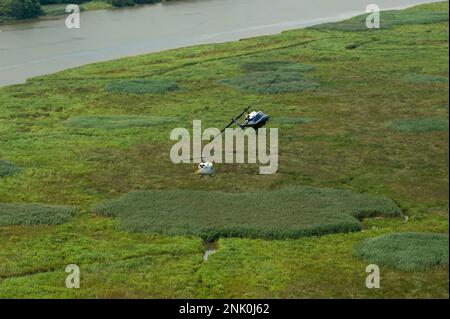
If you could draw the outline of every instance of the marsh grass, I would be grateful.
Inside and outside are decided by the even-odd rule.
[[[417,24],[430,24],[448,21],[448,12],[436,11],[426,11],[404,10],[392,10],[390,11],[384,11],[380,12],[380,29],[389,29],[395,26]],[[367,14],[362,15],[338,22],[326,23],[310,27],[312,29],[320,30],[343,31],[375,31],[378,29],[368,29],[366,25],[366,20]]]
[[[92,115],[88,116],[78,116],[70,118],[64,122],[65,125],[72,128],[95,129],[118,129],[142,127],[149,127],[168,124],[173,122],[175,119],[168,117],[156,117],[133,115]]]
[[[284,72],[277,71],[275,72],[256,72],[246,75],[222,80],[221,83],[227,84],[239,89],[249,91],[260,93],[276,94],[277,93],[302,92],[306,90],[314,90],[319,88],[319,84],[306,78],[302,73]],[[275,78],[277,81],[270,85]]]
[[[259,62],[248,62],[241,64],[241,67],[247,74],[240,76],[225,79],[220,81],[220,83],[232,86],[241,90],[251,91],[259,93],[267,93],[272,94],[276,93],[299,92],[307,90],[316,90],[320,85],[312,80],[307,78],[305,73],[315,70],[315,67],[305,64],[286,61],[261,61]]]
[[[59,225],[68,222],[71,217],[74,216],[77,211],[76,207],[66,206],[58,206],[33,203],[17,204],[10,204],[0,203],[0,225]]]
[[[223,237],[240,237],[274,239],[296,238],[331,233],[359,231],[361,227],[359,220],[366,217],[382,215],[391,217],[400,215],[402,211],[390,200],[341,190],[306,187],[295,187],[268,192],[234,193],[176,190],[172,191],[134,191],[116,200],[97,205],[94,209],[98,215],[117,217],[120,221],[123,229],[134,232],[160,233],[166,235],[197,235],[208,241]]]
[[[271,124],[272,123],[281,124],[307,124],[313,122],[314,120],[313,118],[299,117],[281,116],[279,117],[275,117],[270,119]]]
[[[12,176],[13,175],[20,173],[22,169],[20,167],[9,161],[0,159],[0,177]]]
[[[335,32],[301,29],[240,41],[183,48],[88,65],[32,79],[23,84],[0,88],[0,155],[26,168],[26,173],[10,178],[0,178],[0,202],[72,203],[86,210],[65,224],[51,227],[0,226],[0,298],[131,298],[448,298],[448,267],[438,267],[430,271],[405,274],[388,267],[382,269],[381,289],[368,289],[364,286],[366,261],[355,254],[355,247],[364,239],[394,232],[448,233],[448,131],[404,134],[384,126],[386,121],[435,117],[448,118],[448,85],[413,85],[402,83],[399,78],[409,72],[448,75],[448,24],[438,23],[426,25],[407,25],[378,32]],[[209,203],[209,212],[226,210],[218,206],[231,200],[218,201],[214,192],[263,192],[296,185],[327,187],[391,198],[409,213],[408,223],[400,218],[368,218],[363,220],[364,231],[282,240],[232,238],[220,239],[217,252],[202,264],[203,245],[200,237],[164,236],[118,231],[122,219],[97,217],[88,209],[94,203],[116,198],[137,189],[202,190],[213,199]],[[192,174],[191,164],[175,165],[168,160],[170,125],[146,129],[135,128],[112,131],[99,129],[69,129],[62,124],[67,119],[78,115],[119,114],[148,115],[175,118],[177,126],[191,127],[193,118],[202,119],[203,127],[222,127],[245,106],[251,104],[275,118],[279,116],[311,117],[317,120],[313,124],[283,125],[279,135],[279,171],[272,175],[258,175],[258,165],[244,164],[217,165],[217,177],[200,179]],[[307,74],[321,84],[320,90],[297,93],[258,96],[252,92],[239,91],[217,83],[222,79],[247,74],[236,67],[245,62],[286,60],[315,66],[316,70]],[[105,91],[105,84],[121,79],[168,78],[183,85],[183,89],[166,94],[124,94]],[[75,263],[81,267],[81,289],[67,289],[64,284],[66,264]],[[152,220],[167,231],[166,219],[132,213],[130,229],[145,220],[142,232]],[[252,204],[231,205],[234,211],[224,216],[236,225],[241,209],[247,215]],[[416,11],[448,11],[448,2],[417,6]],[[312,204],[299,198],[293,205],[300,210]],[[270,226],[264,215],[256,214],[266,230]],[[198,201],[186,202],[185,210],[194,209]],[[345,46],[354,43],[362,46],[348,51]],[[329,205],[318,198],[316,207]],[[184,221],[197,211],[188,211]],[[200,226],[188,221],[190,229]],[[349,223],[356,220],[348,214]]]
[[[425,84],[444,83],[448,83],[448,77],[443,76],[426,74],[410,73],[401,78],[402,82],[412,84]]]
[[[434,117],[436,118],[430,118],[407,120],[402,120],[392,121],[386,124],[387,127],[391,128],[404,133],[420,133],[436,131],[444,131],[449,129],[449,122],[448,118]]]
[[[447,234],[424,233],[409,233],[394,233],[365,240],[362,244],[357,247],[357,250],[362,257],[369,262],[382,266],[388,266],[403,271],[424,271],[436,266],[448,266],[449,250],[449,238]]]
[[[131,80],[123,80],[112,82],[106,85],[106,90],[112,92],[139,94],[153,93],[154,94],[163,94],[168,92],[180,90],[177,83],[171,81],[156,79],[133,79]]]
[[[271,71],[292,72],[302,72],[300,73],[314,71],[315,67],[311,65],[296,62],[284,61],[265,61],[263,62],[247,62],[241,64],[241,68],[246,72],[264,72]]]

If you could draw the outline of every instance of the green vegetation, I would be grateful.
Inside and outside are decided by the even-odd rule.
[[[241,66],[242,69],[247,72],[265,72],[272,71],[277,72],[275,71],[286,72],[295,72],[302,73],[316,70],[315,69],[314,66],[305,64],[285,61],[265,61],[261,62],[251,62],[243,63]]]
[[[112,92],[129,93],[136,94],[155,93],[162,94],[168,92],[179,90],[179,86],[175,82],[163,80],[153,79],[137,79],[135,80],[123,80],[109,83],[106,88],[107,90]]]
[[[80,11],[88,10],[86,11],[108,9],[114,7],[121,7],[139,5],[160,3],[162,0],[0,0],[0,22],[7,22],[14,19],[24,19],[35,18],[41,16],[57,16],[66,14],[66,8],[68,4],[75,4],[80,5]]]
[[[387,124],[388,127],[404,133],[417,133],[437,131],[448,131],[449,126],[449,122],[448,118],[423,118],[425,119],[405,120],[399,120],[393,121]]]
[[[72,0],[66,0],[70,3],[76,3],[80,4],[80,11],[91,11],[96,10],[107,9],[112,8],[112,5],[106,2],[99,0],[89,1],[87,2],[83,1],[73,2],[69,2]],[[55,4],[41,5],[42,15],[47,16],[51,16],[66,15],[67,3],[63,3]]]
[[[37,17],[41,14],[41,9],[40,5],[39,0],[2,0],[0,3],[0,23],[4,19],[11,17],[17,19],[25,19]]]
[[[47,5],[64,4],[81,4],[89,1],[91,0],[40,0],[38,1],[42,4],[40,5]]]
[[[448,22],[407,24],[371,32],[345,32],[329,30],[303,29],[230,43],[196,46],[94,64],[28,80],[25,84],[0,88],[0,157],[25,168],[22,173],[0,179],[0,203],[48,203],[80,207],[80,211],[65,224],[45,226],[0,226],[0,297],[38,298],[49,297],[109,298],[167,297],[277,298],[448,298],[449,267],[444,265],[425,272],[409,272],[383,266],[381,289],[365,288],[367,262],[355,250],[364,240],[396,232],[448,233],[448,130],[405,133],[385,127],[388,122],[448,117],[448,83],[406,83],[401,79],[409,73],[448,76]],[[392,199],[409,218],[366,218],[361,221],[363,231],[277,240],[238,238],[219,238],[217,251],[204,263],[202,238],[195,236],[169,236],[119,231],[125,225],[120,217],[97,216],[91,208],[95,203],[120,201],[133,191],[206,192],[207,197],[221,192],[238,196],[261,192],[273,192],[302,187],[346,190],[354,196]],[[222,126],[249,104],[271,116],[270,126],[279,127],[279,171],[273,175],[258,175],[258,164],[216,164],[217,176],[207,179],[192,175],[192,164],[175,165],[169,159],[169,151],[174,142],[169,140],[170,127],[162,125],[114,130],[97,127],[82,129],[68,127],[66,121],[81,116],[136,116],[174,119],[173,126],[191,128],[193,119],[202,119],[202,128]],[[244,70],[245,63],[274,61],[307,65],[315,69],[302,74],[320,84],[320,89],[264,95],[222,84],[221,80],[263,71]],[[125,94],[104,89],[111,83],[136,79],[163,79],[177,84],[183,89],[164,94]],[[65,265],[77,263],[82,269],[82,289],[65,289]],[[435,3],[404,10],[408,12],[448,12],[448,3]],[[307,124],[288,124],[284,118],[315,119]],[[359,45],[355,50],[345,49],[352,42]],[[296,207],[308,204],[296,200]],[[217,207],[211,202],[211,213]]]
[[[80,5],[80,11],[91,10],[108,9],[114,6],[106,0],[26,0],[2,0],[0,3],[0,22],[7,22],[13,19],[24,19],[35,18],[41,16],[55,16],[68,14],[65,11],[68,4],[75,4]],[[129,1],[134,4],[132,0]]]
[[[91,11],[93,10],[97,10],[108,9],[112,7],[112,5],[106,2],[99,0],[93,0],[95,1],[90,1],[86,3],[83,3],[81,7],[81,10]]]
[[[141,232],[159,233],[165,235],[196,235],[208,241],[224,237],[241,237],[275,239],[295,238],[339,232],[359,231],[362,226],[355,217],[360,218],[382,215],[387,216],[400,216],[400,209],[391,201],[339,190],[304,187],[298,188],[282,189],[277,191],[233,194],[218,192],[186,191],[143,191],[131,192],[118,200],[99,205],[95,210],[99,215],[119,217],[125,230]]]
[[[0,226],[5,225],[58,225],[67,222],[76,212],[76,208],[68,206],[57,206],[38,204],[4,204],[0,203]]]
[[[136,4],[152,4],[161,2],[161,0],[106,0],[107,2],[116,7],[133,6]]]
[[[318,88],[319,84],[305,77],[304,73],[312,71],[316,68],[312,66],[300,63],[296,63],[285,61],[268,61],[264,62],[248,62],[241,65],[242,69],[248,73],[246,75],[234,77],[219,81],[224,84],[230,85],[239,89],[251,91],[259,93],[273,93],[300,92],[307,90],[314,90]]]
[[[52,4],[50,5],[45,5],[41,7],[42,15],[45,16],[55,16],[62,15],[66,14],[66,9],[67,5],[65,4]],[[82,10],[82,6],[80,9]]]
[[[424,84],[443,83],[448,83],[448,77],[442,76],[424,74],[410,73],[403,77],[402,80],[403,82],[413,84]]]
[[[13,163],[9,162],[10,161],[0,159],[0,177],[12,176],[13,175],[19,173],[22,169],[18,166]]]
[[[449,238],[447,234],[419,233],[394,233],[378,237],[365,240],[358,248],[359,254],[369,262],[382,266],[388,266],[405,271],[424,271],[436,266],[448,266],[449,258]]]
[[[344,47],[348,50],[352,50],[357,48],[362,44],[355,43],[351,43],[347,45]]]
[[[155,117],[147,116],[125,115],[94,115],[92,116],[78,116],[70,118],[63,123],[67,126],[74,128],[103,129],[117,129],[137,127],[151,127],[157,125],[162,125],[173,122],[173,118]]]
[[[314,121],[314,119],[310,118],[297,117],[281,116],[279,117],[278,117],[270,119],[271,123],[278,124],[306,124],[310,123]]]
[[[195,281],[186,281],[192,271],[201,261],[202,244],[200,240],[180,237],[140,236],[116,231],[114,223],[108,220],[91,217],[87,219],[73,219],[66,224],[42,227],[18,226],[0,227],[0,298],[19,298],[82,297],[86,298],[149,297],[156,298],[181,297],[191,294],[194,289]],[[67,289],[63,283],[67,275],[64,271],[66,266],[72,263],[80,265],[82,272],[82,289]],[[134,287],[130,289],[131,281]]]
[[[390,11],[382,11],[380,15],[380,29],[389,29],[396,26],[409,25],[430,24],[448,21],[448,12],[438,11],[407,10],[406,10],[394,10]],[[313,29],[322,30],[345,31],[345,32],[352,31],[373,31],[376,29],[368,29],[366,25],[366,19],[369,14],[366,14],[358,16],[336,23],[326,23],[310,27]]]
[[[227,84],[243,90],[251,91],[259,93],[271,93],[302,92],[306,90],[314,90],[318,88],[320,84],[304,78],[303,75],[296,73],[282,73],[280,74],[272,72],[256,72],[244,76],[222,80],[221,83]],[[277,80],[273,85],[270,85],[275,79]]]

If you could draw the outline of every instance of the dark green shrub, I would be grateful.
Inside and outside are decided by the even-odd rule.
[[[93,0],[40,0],[41,5],[45,5],[62,4],[79,4],[91,1]]]
[[[132,0],[107,0],[109,1],[107,2],[116,7],[133,6],[134,6],[135,2]]]
[[[162,1],[160,0],[132,0],[137,4],[147,4],[158,3]]]
[[[400,215],[400,210],[391,200],[358,194],[342,190],[305,187],[297,187],[268,192],[234,193],[179,190],[169,191],[134,191],[116,200],[98,205],[94,209],[98,215],[117,217],[125,230],[136,232],[153,232],[169,235],[197,235],[206,240],[212,240],[221,237],[242,237],[271,239],[298,238],[304,236],[323,235],[329,233],[357,231],[361,229],[361,225],[356,217],[361,218],[378,215],[395,216]]]
[[[435,266],[448,266],[449,250],[449,238],[447,234],[424,233],[394,233],[382,236],[365,240],[357,249],[359,253],[367,262],[379,265],[392,267],[398,270],[407,271],[421,271],[428,270]]]
[[[40,204],[33,203],[29,204],[8,204],[0,203],[0,225],[55,225],[67,222],[76,213],[77,209],[70,206],[59,206]]]
[[[41,14],[41,8],[40,4],[38,0],[2,0],[0,4],[0,16],[6,16],[13,17],[17,19],[25,19],[37,17]]]
[[[359,47],[360,45],[356,43],[352,43],[347,45],[344,47],[348,50],[353,50]]]
[[[158,3],[162,1],[160,0],[107,0],[107,2],[116,7],[132,6],[136,4],[149,4]]]
[[[179,89],[177,83],[171,81],[152,79],[136,79],[134,80],[122,80],[114,82],[109,83],[106,87],[108,91],[124,93],[142,94],[149,93],[156,93],[161,94],[172,91],[175,91]]]

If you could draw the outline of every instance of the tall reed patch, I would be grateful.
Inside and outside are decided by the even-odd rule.
[[[167,235],[197,235],[206,240],[212,240],[222,237],[240,237],[274,239],[297,238],[305,236],[322,235],[330,233],[359,231],[362,227],[359,219],[372,216],[398,216],[401,210],[389,199],[359,194],[343,190],[306,187],[295,187],[267,192],[231,193],[181,190],[153,191],[133,191],[118,199],[97,205],[94,209],[98,215],[117,217],[120,221],[123,229],[130,231],[156,233]]]

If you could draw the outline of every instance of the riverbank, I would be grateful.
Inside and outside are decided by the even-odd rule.
[[[42,10],[42,14],[41,18],[47,17],[53,17],[67,14],[65,10],[66,10],[67,4],[57,4],[53,5],[45,5],[41,6]],[[110,4],[104,1],[94,0],[96,1],[92,1],[80,4],[80,11],[91,11],[98,10],[111,9],[115,7]]]
[[[37,19],[2,26],[0,36],[0,51],[5,53],[0,60],[0,86],[25,82],[28,78],[51,73],[87,64],[141,54],[194,45],[232,41],[264,35],[277,34],[287,30],[310,26],[318,23],[337,21],[363,13],[365,9],[358,0],[347,0],[338,4],[330,0],[319,0],[313,3],[295,0],[285,0],[281,3],[270,0],[243,0],[237,1],[205,0],[193,1],[169,1],[154,5],[129,7],[117,9],[82,12],[80,29],[67,29],[65,25],[65,16]],[[428,0],[379,0],[378,3],[383,10],[398,9]],[[222,15],[228,18],[221,20]]]
[[[448,298],[448,264],[430,264],[416,272],[381,264],[381,289],[365,288],[367,260],[358,252],[366,240],[393,233],[448,233],[448,2],[417,6],[406,10],[387,13],[379,30],[364,30],[364,17],[233,42],[188,47],[88,65],[30,79],[26,83],[0,88],[0,202],[11,204],[0,224],[0,298],[396,298]],[[216,164],[216,177],[200,179],[192,173],[192,164],[174,165],[169,159],[171,128],[192,126],[192,119],[202,119],[202,127],[221,127],[250,103],[271,116],[269,127],[279,128],[279,169],[275,175],[258,175],[258,164]],[[359,227],[336,227],[320,236],[305,232],[282,238],[275,230],[263,237],[260,226],[268,234],[272,225],[247,209],[242,221],[255,220],[251,236],[239,226],[235,215],[184,223],[180,218],[168,228],[171,213],[183,214],[185,205],[190,214],[196,214],[193,203],[202,204],[202,213],[214,214],[217,203],[223,207],[236,198],[247,198],[241,202],[232,201],[238,216],[240,207],[255,201],[252,192],[276,205],[275,197],[266,197],[264,192],[281,192],[296,185],[304,190],[291,196],[278,207],[285,213],[298,210],[304,213],[297,223],[309,222],[322,231],[336,221],[335,213],[350,210],[355,214],[342,220]],[[48,225],[39,225],[39,218],[24,218],[30,203],[52,204],[59,215],[46,216]],[[64,286],[67,264],[80,265],[82,289],[68,289]],[[199,232],[205,223],[218,240],[213,253],[204,261],[205,243]],[[271,92],[259,93],[275,73],[282,77]],[[165,215],[156,218],[145,212],[157,203]],[[398,212],[388,217],[376,215],[382,210]],[[137,208],[127,215],[125,200]],[[106,203],[113,207],[105,212],[95,208]],[[176,199],[175,211],[164,211]],[[31,206],[38,215],[43,206]],[[383,247],[385,240],[370,243]],[[227,227],[227,218],[236,228]],[[319,206],[322,220],[317,220]]]
[[[80,11],[90,11],[110,9],[117,8],[128,7],[138,5],[145,5],[154,4],[162,2],[161,0],[94,0],[92,1],[86,1],[79,3]],[[40,12],[34,19],[47,19],[67,14],[66,9],[68,2],[60,1],[65,3],[53,4],[40,4]],[[16,18],[6,15],[2,15],[1,8],[0,6],[0,25],[9,24],[11,23],[32,20],[32,19],[20,19]],[[58,0],[54,2],[59,2]]]
[[[63,3],[61,4],[54,4],[40,5],[40,12],[32,18],[19,19],[11,16],[7,16],[5,12],[1,12],[2,8],[0,6],[0,25],[19,23],[26,21],[33,21],[41,19],[46,19],[55,18],[63,15],[67,15],[66,8],[68,4]],[[105,1],[97,0],[86,2],[79,4],[80,11],[92,11],[97,10],[110,9],[114,7]]]

